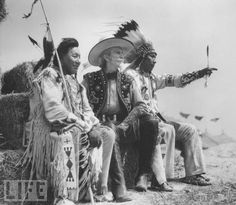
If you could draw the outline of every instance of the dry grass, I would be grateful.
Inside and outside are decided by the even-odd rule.
[[[23,180],[28,178],[28,174],[27,171],[23,170],[20,166],[16,166],[19,161],[22,157],[23,155],[23,151],[21,150],[7,150],[3,151],[4,150],[0,151],[0,203],[1,205],[4,204],[4,188],[3,190],[4,184],[4,180],[18,180],[23,179]],[[12,205],[20,205],[20,203],[13,202],[11,203],[7,203],[5,204]]]
[[[236,165],[236,159],[232,153],[236,153],[233,145],[231,146],[223,146],[219,148],[216,147],[211,150],[205,152],[204,151],[207,163],[209,163],[209,158],[212,162],[213,156],[215,156],[214,161],[219,166],[212,166],[208,167],[209,172],[209,176],[212,180],[213,185],[205,187],[199,187],[197,186],[184,184],[177,181],[173,181],[169,183],[176,189],[172,193],[152,191],[148,190],[147,192],[143,193],[139,193],[131,189],[127,192],[133,200],[130,202],[123,203],[120,205],[185,205],[211,205],[220,204],[224,205],[228,204],[230,205],[236,204],[236,179],[232,180],[227,180],[226,176],[223,181],[216,177],[215,173],[215,169],[221,169],[220,165],[222,161],[218,160],[219,150],[222,150],[224,155],[222,155],[224,158],[229,157],[234,163],[234,167],[227,167],[230,169],[227,171],[234,173]],[[178,152],[177,151],[176,162],[176,172],[178,172],[175,176],[182,176],[183,172],[183,161]],[[120,203],[108,202],[105,202],[96,204],[103,205],[117,205]],[[225,175],[226,170],[221,170],[223,171],[216,174],[220,176]],[[1,167],[1,159],[3,155],[0,154],[0,169]],[[228,148],[227,152],[228,154],[227,156],[224,148]],[[85,205],[89,205],[91,203],[81,203]],[[5,155],[3,158],[7,161]],[[11,175],[5,177],[12,177],[12,173]]]
[[[0,0],[0,22],[2,22],[5,18],[7,15],[6,7],[5,2],[5,0]]]
[[[8,94],[13,92],[16,93],[28,92],[31,90],[32,86],[32,81],[34,77],[33,70],[33,68],[35,64],[35,62],[24,62],[20,64],[19,64],[10,70],[2,74],[1,81],[2,86],[1,89],[1,94]]]
[[[22,147],[22,141],[24,126],[24,124],[28,117],[29,111],[29,93],[32,88],[32,81],[34,77],[33,68],[36,62],[24,62],[9,70],[2,74],[1,79],[1,86],[0,105],[0,127],[2,131],[4,138],[0,138],[0,148],[4,148],[17,149]]]
[[[235,156],[236,152],[235,148],[236,144],[232,145],[224,145],[213,148],[204,152],[207,165],[212,161],[217,165],[213,166],[208,166],[209,175],[208,175],[211,179],[213,184],[211,186],[203,187],[196,186],[192,185],[188,185],[183,183],[178,182],[178,180],[169,182],[174,188],[174,190],[172,193],[162,192],[148,191],[144,193],[139,193],[133,190],[129,190],[128,193],[133,200],[130,202],[123,203],[120,205],[187,205],[213,205],[217,204],[224,205],[231,205],[236,204],[236,177],[232,180],[231,176],[235,173],[236,167],[236,160]],[[183,160],[178,151],[176,154],[175,173],[176,177],[181,177],[184,175]],[[222,168],[222,161],[217,157],[221,151],[224,155],[223,156],[225,160],[233,162],[234,167],[226,166]],[[111,203],[106,202],[98,204],[102,205],[117,205],[120,203]],[[85,205],[89,205],[88,203]]]
[[[16,94],[1,95],[0,98],[0,125],[5,141],[3,142],[6,148],[17,149],[22,147],[22,139],[24,127],[24,124],[28,117],[29,111],[29,98],[27,93],[14,93]],[[3,148],[3,146],[0,147]]]

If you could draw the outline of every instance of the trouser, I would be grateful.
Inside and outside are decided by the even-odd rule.
[[[124,128],[122,129],[125,130],[124,136],[120,138],[121,142],[125,143],[138,141],[139,143],[139,169],[137,178],[138,178],[142,175],[146,174],[150,175],[152,171],[153,157],[154,151],[158,134],[158,120],[153,116],[148,107],[144,104],[140,104],[136,106],[135,106],[129,114],[118,127]],[[157,154],[161,154],[160,152]]]
[[[114,131],[110,128],[106,126],[100,125],[102,126],[97,126],[94,128],[92,130],[89,134],[94,134],[98,135],[102,137],[102,169],[100,174],[99,175],[99,180],[98,184],[99,184],[98,188],[98,192],[101,193],[102,189],[108,186],[108,181],[110,165],[113,149],[115,142],[115,135]]]
[[[205,173],[205,166],[203,154],[202,149],[202,143],[199,135],[195,127],[191,124],[178,122],[170,121],[169,124],[173,125],[175,130],[176,136],[176,148],[180,150],[182,155],[184,159],[185,172],[186,176],[190,176],[198,174],[202,174]]]
[[[122,163],[120,151],[119,145],[117,141],[116,140],[114,147],[113,146],[112,157],[110,166],[110,170],[111,186],[111,190],[115,198],[118,198],[124,195],[126,191],[126,188],[124,175]]]
[[[139,151],[140,155],[139,158],[139,168],[138,177],[145,174],[149,175],[152,173],[152,169],[154,152],[156,146],[156,142],[158,133],[158,121],[155,119],[151,118],[147,118],[145,119],[140,119],[140,136]]]
[[[166,176],[168,178],[174,178],[174,165],[175,147],[175,130],[173,126],[163,122],[160,122],[159,125],[159,137],[161,137],[162,142],[164,139],[165,145],[166,143],[165,155],[163,159],[164,160],[164,164]],[[157,159],[155,163],[160,164],[161,162],[160,163]],[[158,151],[160,149],[157,149],[157,153]],[[156,166],[158,166],[157,164]]]
[[[154,150],[153,159],[152,167],[153,173],[156,179],[159,184],[162,184],[167,181],[166,178],[165,170],[162,157],[161,149],[160,144],[157,144]]]
[[[152,170],[153,172],[155,177],[159,184],[166,182],[166,178],[173,178],[174,176],[174,162],[175,142],[175,131],[173,126],[162,122],[160,122],[159,125],[159,134],[157,137],[157,141],[154,151],[153,155]],[[166,144],[165,156],[163,160],[163,154],[161,148],[160,143],[163,139],[164,140]]]
[[[125,180],[123,171],[123,167],[122,163],[120,150],[119,143],[119,137],[116,136],[114,142],[114,146],[110,147],[107,143],[106,150],[112,150],[111,155],[111,157],[109,169],[109,173],[111,181],[111,190],[114,197],[116,199],[125,195],[126,189]],[[113,129],[115,129],[115,126],[110,123],[108,123],[104,122],[104,124],[112,128]],[[107,156],[105,156],[103,157],[107,158]],[[103,152],[104,154],[105,155],[105,152]]]
[[[139,166],[138,177],[144,174],[150,175],[152,171],[152,164],[153,154],[156,143],[156,138],[158,134],[158,120],[154,119],[152,115],[149,112],[148,108],[143,104],[134,107],[125,119],[117,126],[119,130],[116,143],[113,149],[113,151],[110,170],[110,174],[112,182],[113,195],[122,195],[125,191],[125,182],[121,160],[121,157],[118,143],[130,143],[139,142]]]

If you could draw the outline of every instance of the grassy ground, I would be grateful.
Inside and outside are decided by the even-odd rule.
[[[174,187],[174,191],[171,193],[161,192],[148,190],[147,192],[143,193],[139,193],[133,190],[128,190],[128,193],[132,200],[131,202],[121,203],[105,202],[95,203],[101,205],[159,205],[209,205],[220,204],[224,205],[229,204],[236,204],[236,144],[230,143],[232,144],[227,144],[221,145],[204,150],[204,154],[207,166],[207,176],[212,180],[212,185],[205,187],[200,187],[186,184],[182,183],[177,180],[172,181],[168,182]],[[176,177],[181,177],[184,175],[183,162],[177,151],[176,164],[175,171]],[[5,205],[9,204],[13,205],[15,203],[7,203],[0,199],[0,205]],[[91,203],[82,203],[85,205],[89,205]],[[0,193],[2,190],[0,186]]]
[[[139,193],[133,190],[129,190],[128,193],[133,200],[131,202],[121,203],[95,203],[101,205],[116,205],[120,204],[125,205],[188,205],[208,205],[220,204],[224,205],[229,204],[236,204],[236,144],[225,144],[210,148],[204,151],[205,158],[207,166],[207,176],[212,180],[212,185],[205,187],[200,187],[186,184],[182,183],[177,180],[169,182],[174,188],[173,193],[159,192],[149,190],[144,193]],[[181,177],[184,175],[183,162],[178,153],[176,160],[176,164],[175,171],[177,177]]]

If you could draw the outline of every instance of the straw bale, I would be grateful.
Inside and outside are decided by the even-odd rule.
[[[20,166],[18,167],[15,165],[19,162],[23,155],[24,151],[22,150],[3,150],[5,151],[0,151],[0,181],[5,180],[12,180],[21,179],[25,179],[27,178],[27,174]]]
[[[20,166],[16,166],[18,162],[19,162],[23,155],[23,150],[4,150],[0,151],[0,199],[2,199],[4,196],[4,190],[3,188],[4,184],[4,180],[26,180],[29,178],[29,174],[28,170],[25,169]],[[15,205],[21,203],[14,203],[14,204]],[[1,205],[1,200],[0,202]],[[12,204],[13,203],[9,203]]]
[[[24,62],[20,64],[19,64],[10,70],[5,72],[2,76],[1,79],[1,85],[2,83],[1,92],[3,94],[8,94],[13,92],[16,93],[28,92],[31,90],[32,86],[32,80],[34,79],[33,68],[35,66],[35,62]]]
[[[4,137],[7,144],[8,148],[16,149],[22,147],[22,140],[24,128],[24,124],[28,118],[29,112],[29,94],[27,93],[12,93],[14,94],[2,95],[0,97],[0,126]]]
[[[5,0],[0,0],[0,22],[2,22],[5,18],[7,15],[6,7],[5,4]]]

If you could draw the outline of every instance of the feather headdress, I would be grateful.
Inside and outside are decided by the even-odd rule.
[[[134,44],[135,49],[131,50],[125,57],[127,62],[130,63],[135,60],[139,58],[144,58],[147,54],[152,53],[156,53],[151,42],[146,39],[141,31],[140,32],[139,25],[133,20],[129,21],[131,22],[126,22],[122,24],[121,25],[118,30],[114,35],[114,37],[118,38],[122,38],[126,39],[130,41]]]

